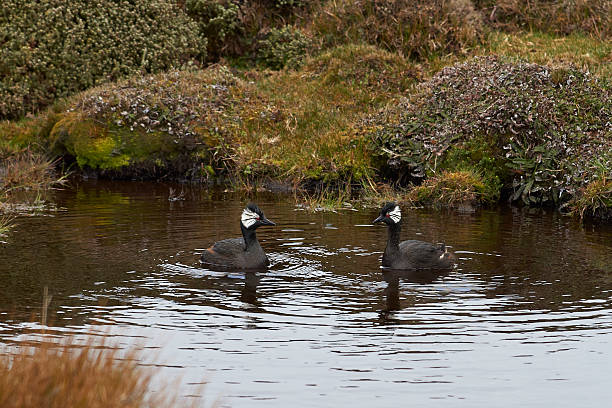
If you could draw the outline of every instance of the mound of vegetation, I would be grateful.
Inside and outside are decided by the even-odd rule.
[[[251,96],[245,83],[236,78],[226,67],[213,66],[205,70],[191,71],[171,71],[166,73],[133,78],[95,88],[71,98],[64,110],[50,115],[48,120],[53,124],[48,137],[53,150],[57,153],[74,157],[81,168],[99,170],[116,176],[139,177],[152,177],[170,175],[177,177],[200,178],[216,173],[215,166],[224,167],[225,161],[229,161],[229,149],[241,126],[241,106],[248,102]]]
[[[47,0],[37,1],[5,0],[0,3],[0,118],[17,118],[51,104],[57,98],[66,96],[102,83],[138,72],[152,73],[183,65],[194,58],[204,59],[206,51],[206,39],[200,37],[197,24],[171,2],[163,0],[116,1],[112,0]]]
[[[341,0],[325,2],[313,17],[312,30],[324,46],[365,42],[411,58],[424,59],[436,54],[460,53],[480,42],[484,33],[484,28],[480,13],[475,10],[470,0],[378,0],[373,2],[364,0]]]
[[[559,205],[582,191],[582,187],[598,179],[612,179],[612,92],[610,84],[572,66],[552,68],[535,64],[506,62],[496,57],[478,57],[469,61],[445,68],[428,81],[421,84],[411,99],[391,108],[376,120],[381,128],[371,135],[373,148],[385,162],[380,164],[385,175],[396,180],[418,184],[439,170],[471,169],[481,175],[492,191],[506,189],[511,201],[520,201],[532,205]]]

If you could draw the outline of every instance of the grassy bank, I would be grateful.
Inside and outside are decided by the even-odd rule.
[[[183,50],[193,58],[204,56],[221,63],[178,70],[152,69],[125,71],[126,78],[107,82],[65,98],[55,99],[46,110],[19,120],[0,122],[1,187],[4,197],[15,188],[37,189],[53,183],[52,163],[92,176],[131,179],[174,179],[255,188],[270,182],[309,192],[310,200],[334,201],[332,197],[355,197],[356,192],[374,195],[390,192],[386,184],[396,186],[400,198],[417,205],[475,207],[508,200],[526,205],[562,207],[580,216],[608,214],[611,149],[610,88],[612,49],[605,3],[572,4],[562,9],[547,1],[536,2],[542,7],[522,9],[517,1],[509,0],[495,5],[485,1],[421,1],[408,8],[402,1],[363,2],[350,0],[333,2],[274,2],[272,9],[261,2],[248,2],[239,7],[233,2],[192,1],[179,4],[172,17],[196,22],[186,28],[198,31],[207,51],[199,53],[190,41]],[[565,32],[558,31],[560,22],[567,23]]]

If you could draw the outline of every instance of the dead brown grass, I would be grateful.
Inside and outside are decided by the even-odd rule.
[[[562,35],[579,32],[585,33],[601,39],[609,38],[612,34],[612,3],[608,0],[533,0],[529,1],[519,0],[474,0],[475,7],[481,10],[488,24],[495,28],[515,32],[525,30],[531,31],[535,30],[549,32]]]
[[[137,356],[135,352],[129,352],[123,357],[117,349],[105,347],[96,347],[92,344],[82,347],[71,347],[68,342],[61,345],[45,343],[38,346],[19,346],[17,352],[0,355],[0,408],[71,408],[75,407],[96,408],[121,407],[121,408],[166,407],[175,406],[170,398],[157,397],[153,399],[148,392],[152,377],[152,372],[147,372],[137,366]]]
[[[32,151],[27,148],[21,151],[4,158],[0,166],[0,190],[5,194],[15,190],[27,189],[28,190],[40,190],[48,188],[54,185],[62,184],[66,181],[64,177],[57,177],[54,169],[55,165],[53,161],[48,159],[41,154]]]
[[[480,42],[484,34],[484,27],[480,13],[476,11],[470,0],[379,0],[375,1],[355,0],[337,0],[324,2],[319,10],[313,14],[311,31],[327,45],[335,45],[347,43],[360,43],[365,42],[407,57],[423,60],[435,54],[466,53],[468,49]]]

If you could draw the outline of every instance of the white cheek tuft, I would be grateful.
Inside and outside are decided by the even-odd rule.
[[[259,217],[260,216],[256,213],[252,211],[247,208],[243,210],[241,217],[241,222],[244,227],[247,228],[251,227],[256,222]]]
[[[389,217],[393,220],[394,223],[398,223],[401,219],[401,211],[399,206],[396,206],[393,210],[388,213]]]

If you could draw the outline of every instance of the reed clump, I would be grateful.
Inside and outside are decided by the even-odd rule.
[[[7,408],[55,408],[78,407],[98,408],[117,407],[125,408],[166,407],[174,406],[169,398],[152,398],[148,391],[153,375],[138,367],[135,352],[121,357],[118,350],[90,345],[79,347],[44,343],[36,347],[20,346],[15,353],[0,354],[0,406]]]

